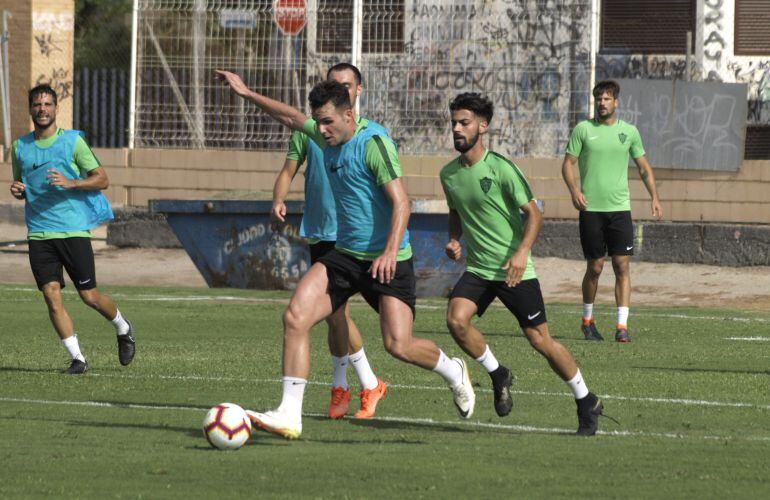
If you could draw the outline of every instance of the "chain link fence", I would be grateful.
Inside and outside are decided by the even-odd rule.
[[[364,76],[364,95],[360,102],[360,113],[389,127],[404,153],[427,154],[451,152],[447,104],[458,92],[481,92],[493,100],[497,109],[490,136],[491,147],[508,155],[551,156],[562,153],[571,127],[589,111],[591,0],[468,1],[381,0],[360,2],[361,23],[353,22],[357,4],[352,0],[249,0],[139,0],[135,147],[214,148],[277,150],[284,148],[289,132],[213,80],[213,69],[222,68],[238,72],[249,87],[307,111],[306,94],[333,63],[356,61]],[[275,6],[301,10],[307,25],[295,36],[286,36],[273,19]]]

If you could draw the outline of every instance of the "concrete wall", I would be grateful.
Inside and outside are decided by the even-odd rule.
[[[95,153],[107,170],[112,183],[105,194],[115,206],[146,207],[148,199],[193,199],[217,196],[232,199],[241,197],[270,199],[275,176],[283,163],[283,153],[273,152],[158,150],[96,149]],[[745,161],[740,171],[732,173],[659,169],[655,171],[666,220],[707,222],[770,223],[770,160]],[[561,160],[524,158],[515,160],[528,178],[537,197],[545,202],[545,217],[552,219],[575,219],[577,213],[572,206],[561,176]],[[438,177],[439,170],[453,156],[402,156],[407,190],[413,199],[444,199]],[[650,219],[649,198],[636,170],[632,168],[629,174],[634,218],[638,220]],[[11,178],[10,164],[0,164],[0,202],[12,201],[8,188]],[[293,183],[290,199],[302,199],[303,178],[300,174]]]

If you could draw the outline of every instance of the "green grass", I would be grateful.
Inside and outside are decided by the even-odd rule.
[[[118,364],[112,327],[68,290],[64,297],[92,371],[84,377],[67,377],[57,373],[67,365],[66,353],[55,338],[39,293],[30,286],[0,285],[0,498],[557,498],[595,497],[630,498],[766,498],[770,496],[770,343],[727,340],[731,337],[770,337],[770,314],[685,308],[632,308],[632,345],[581,342],[577,330],[578,306],[553,304],[547,309],[552,333],[576,356],[590,389],[604,397],[606,412],[620,421],[619,426],[603,418],[601,435],[583,440],[569,434],[576,428],[575,405],[565,386],[526,342],[507,311],[495,306],[477,323],[496,354],[516,374],[514,412],[502,420],[494,414],[489,380],[477,363],[468,360],[477,389],[476,412],[470,421],[459,421],[447,390],[438,375],[399,363],[383,352],[376,315],[362,303],[353,304],[353,315],[362,330],[372,367],[391,387],[374,421],[324,419],[331,371],[323,327],[312,332],[312,380],[306,392],[303,436],[295,443],[258,432],[236,453],[212,450],[202,436],[199,424],[210,406],[227,401],[262,411],[276,406],[280,398],[281,314],[286,293],[248,291],[113,287],[106,290],[136,327],[138,351],[134,363],[125,369]],[[461,355],[444,326],[444,300],[420,300],[415,334],[434,340],[450,355]],[[611,307],[598,308],[598,327],[607,334],[614,321]],[[355,391],[357,383],[352,370],[348,375]]]

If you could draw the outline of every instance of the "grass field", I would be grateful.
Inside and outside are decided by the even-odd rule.
[[[222,452],[211,449],[201,434],[200,422],[210,406],[227,400],[258,411],[274,408],[280,400],[281,313],[287,293],[228,290],[111,287],[107,289],[136,328],[137,356],[130,368],[118,365],[112,327],[80,303],[69,286],[65,298],[91,369],[85,377],[68,377],[57,373],[68,364],[66,353],[56,340],[39,293],[32,286],[0,285],[0,498],[578,498],[770,498],[770,313],[639,307],[632,308],[632,344],[586,343],[577,336],[578,305],[550,304],[548,312],[552,332],[577,358],[590,389],[604,399],[606,413],[620,420],[620,426],[602,418],[600,436],[575,438],[575,405],[566,388],[522,337],[507,310],[494,306],[478,324],[499,359],[514,371],[515,408],[502,420],[494,414],[489,379],[478,364],[468,359],[477,392],[476,414],[468,421],[458,420],[450,395],[439,376],[398,362],[383,352],[375,314],[361,302],[353,304],[353,315],[362,330],[372,367],[391,387],[374,421],[324,419],[331,370],[322,327],[313,332],[311,382],[306,392],[303,436],[294,443],[257,431],[240,451]],[[450,356],[462,354],[445,329],[443,300],[419,300],[416,334],[436,341]],[[598,327],[607,332],[614,322],[612,307],[598,308]],[[351,369],[349,375],[354,391],[358,384]]]

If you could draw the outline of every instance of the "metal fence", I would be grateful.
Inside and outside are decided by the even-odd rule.
[[[106,68],[96,69],[82,68],[75,71],[73,90],[73,127],[86,133],[89,144],[94,147],[115,148],[127,147],[128,143],[129,82],[129,72],[125,70],[116,68]]]
[[[250,88],[305,110],[307,90],[324,76],[329,65],[342,61],[356,63],[364,75],[364,95],[360,102],[361,114],[384,124],[398,141],[402,152],[420,154],[451,151],[447,105],[455,94],[466,91],[482,92],[495,102],[496,113],[489,139],[492,147],[508,155],[552,156],[562,154],[571,126],[587,115],[590,80],[591,0],[500,0],[494,1],[426,0],[138,0],[137,26],[136,93],[134,137],[136,147],[217,148],[282,150],[289,135],[280,125],[212,80],[215,67],[238,72]],[[286,36],[274,21],[274,6],[304,8],[305,26],[296,36]]]

